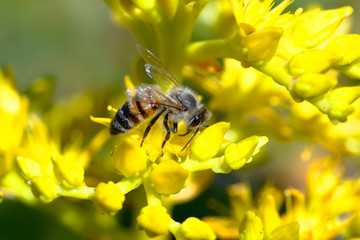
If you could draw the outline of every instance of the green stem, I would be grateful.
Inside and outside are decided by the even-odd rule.
[[[201,60],[208,59],[220,58],[229,57],[228,54],[227,49],[229,49],[230,44],[229,40],[225,39],[214,39],[216,40],[211,40],[196,42],[189,44],[186,49],[185,52],[186,61],[188,62]]]
[[[151,184],[150,175],[152,168],[152,166],[149,166],[145,171],[142,178],[143,178],[143,185],[146,193],[147,201],[148,205],[153,205],[151,206],[158,205],[162,205],[161,199],[161,195],[156,192],[154,188]]]
[[[293,81],[293,77],[288,73],[284,67],[283,67],[271,60],[267,62],[263,62],[262,64],[252,64],[251,66],[258,70],[259,71],[273,78],[274,81],[279,84],[285,87],[289,90],[291,90],[293,86],[294,82]]]
[[[123,178],[120,182],[116,183],[117,186],[121,189],[123,194],[126,194],[131,191],[137,188],[141,185],[142,181],[142,176],[140,175],[134,175],[132,176]]]
[[[207,160],[203,161],[199,161],[191,159],[188,159],[182,163],[181,164],[182,167],[192,172],[199,171],[216,168],[220,168],[223,162],[224,157],[222,156],[223,157],[214,158]]]
[[[71,197],[82,199],[90,199],[93,194],[95,190],[95,188],[93,187],[84,186],[79,189],[77,189],[67,190],[62,188],[59,190],[59,194],[62,196]]]

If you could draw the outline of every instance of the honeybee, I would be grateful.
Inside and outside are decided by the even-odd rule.
[[[179,121],[184,121],[187,131],[186,133],[179,136],[184,136],[196,129],[194,134],[182,149],[183,151],[198,132],[200,127],[211,117],[211,112],[200,102],[197,94],[190,89],[181,85],[160,60],[152,53],[147,49],[138,44],[137,49],[140,55],[146,62],[145,67],[147,74],[152,78],[160,83],[166,83],[172,85],[168,92],[162,91],[159,85],[147,85],[143,84],[136,88],[133,95],[128,93],[129,98],[118,110],[111,122],[110,134],[114,135],[124,133],[134,128],[140,123],[151,116],[153,116],[149,122],[142,136],[141,147],[151,128],[160,117],[164,114],[163,125],[166,131],[166,134],[161,147],[163,148],[170,137],[172,132],[177,133]]]

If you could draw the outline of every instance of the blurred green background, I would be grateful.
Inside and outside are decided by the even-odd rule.
[[[37,78],[49,76],[56,80],[55,97],[57,99],[69,96],[81,90],[92,90],[112,86],[123,89],[123,76],[130,73],[132,62],[136,55],[135,40],[129,30],[117,26],[111,19],[109,9],[102,0],[54,0],[50,1],[42,0],[0,0],[0,66],[9,66],[13,71],[21,93]],[[0,240],[17,239],[81,239],[85,236],[80,236],[53,219],[49,218],[46,213],[15,202],[5,201],[0,206]],[[289,10],[293,11],[299,7],[307,8],[317,4],[324,9],[334,8],[349,5],[354,8],[353,21],[360,22],[360,0],[325,0],[316,2],[309,0],[295,0]],[[354,25],[351,32],[360,34],[360,25]],[[297,146],[298,150],[291,149],[291,153],[301,152],[302,146]],[[265,170],[260,168],[257,174],[262,175],[266,174]],[[282,159],[274,159],[274,163],[282,164]],[[87,203],[87,207],[92,208],[91,203]]]

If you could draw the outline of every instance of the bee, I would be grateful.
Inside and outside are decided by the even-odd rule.
[[[159,59],[151,52],[138,44],[137,49],[140,55],[146,62],[145,67],[147,74],[152,78],[162,84],[166,83],[171,86],[167,92],[163,91],[159,85],[147,85],[143,84],[135,89],[134,95],[129,94],[129,90],[127,91],[129,99],[118,109],[111,122],[110,131],[110,135],[115,135],[125,133],[132,129],[149,117],[153,116],[149,122],[142,136],[141,147],[151,128],[163,114],[163,125],[166,131],[166,134],[161,147],[163,148],[170,137],[172,132],[177,133],[179,122],[184,121],[187,130],[185,134],[179,136],[184,136],[196,129],[194,134],[182,149],[183,151],[198,132],[200,127],[211,117],[211,113],[200,101],[197,94],[189,88],[182,86]]]

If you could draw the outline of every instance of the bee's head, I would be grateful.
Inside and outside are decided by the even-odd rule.
[[[201,107],[193,116],[188,119],[187,124],[189,130],[195,129],[201,126],[206,121],[211,117],[211,112],[205,107]]]

